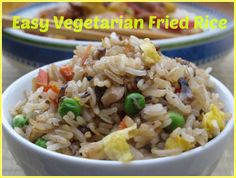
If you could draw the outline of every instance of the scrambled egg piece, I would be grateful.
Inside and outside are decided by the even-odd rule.
[[[165,144],[165,149],[174,149],[179,148],[183,151],[189,150],[190,149],[194,147],[194,144],[192,143],[190,143],[185,140],[179,135],[175,136],[177,137],[172,137],[170,136],[167,140]]]
[[[133,156],[130,150],[130,147],[128,143],[127,144],[127,140],[133,137],[137,134],[137,126],[135,123],[133,126],[125,129],[114,132],[107,136],[103,138],[104,147],[104,151],[107,157],[108,156],[110,160],[128,161],[133,159]]]
[[[221,132],[224,129],[225,125],[225,121],[226,117],[224,112],[220,111],[220,110],[216,105],[212,104],[211,103],[210,110],[210,111],[203,116],[203,122],[202,120],[203,126],[207,131],[210,136],[211,138],[211,136],[215,136],[215,134],[214,130],[215,130],[214,126],[212,122],[214,120],[216,121],[218,126]]]
[[[128,161],[133,159],[133,155],[131,154],[129,145],[126,140],[126,138],[122,135],[117,134],[107,138],[104,141],[104,150],[106,154],[109,158],[109,159],[114,160],[124,161]]]
[[[155,47],[154,44],[153,44],[149,42],[144,42],[144,43],[140,45],[140,47],[144,54],[143,59],[143,61],[145,65],[150,66],[154,64],[160,60],[160,56],[157,52]]]

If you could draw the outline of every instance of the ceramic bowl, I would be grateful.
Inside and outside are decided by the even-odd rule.
[[[27,90],[31,90],[31,81],[33,77],[37,76],[38,72],[38,69],[25,75],[17,80],[8,87],[3,94],[2,101],[3,101],[2,114],[3,133],[8,145],[9,150],[12,154],[16,161],[23,169],[26,175],[210,175],[216,166],[227,146],[227,144],[233,132],[233,117],[228,121],[226,126],[220,134],[205,145],[191,150],[175,156],[160,158],[133,161],[126,163],[116,161],[96,160],[82,158],[69,156],[46,150],[30,142],[22,137],[13,130],[11,122],[12,118],[9,111],[19,100],[23,98],[23,91]],[[232,95],[230,92],[220,81],[213,77],[209,79],[216,84],[216,92],[219,93],[221,99],[224,103],[226,112],[234,113],[234,100]],[[63,61],[55,63],[60,66],[66,63],[68,61]],[[48,68],[46,66],[42,68]]]
[[[230,18],[216,10],[207,8],[194,3],[178,3],[178,7],[202,16],[208,15],[209,19],[214,18],[220,19],[221,18],[227,18],[228,20],[227,28],[222,30],[220,29],[211,29],[206,30],[202,33],[175,38],[171,39],[153,40],[154,43],[159,46],[163,53],[164,54],[170,57],[181,57],[189,60],[197,64],[201,64],[220,57],[220,56],[224,55],[233,49],[233,27],[234,29],[233,19]],[[68,40],[56,39],[48,37],[38,36],[22,32],[22,31],[10,29],[3,30],[3,50],[9,54],[11,58],[16,59],[31,65],[38,66],[48,64],[60,60],[71,58],[73,54],[73,50],[77,45],[100,44],[99,42],[94,41]],[[56,6],[63,6],[65,3],[38,3],[19,9],[11,14],[14,15],[18,15],[24,17],[32,17],[37,15],[42,10]]]

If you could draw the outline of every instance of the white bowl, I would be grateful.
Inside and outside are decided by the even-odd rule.
[[[6,138],[9,149],[17,162],[23,169],[26,175],[210,175],[216,166],[226,148],[229,138],[233,131],[233,119],[229,120],[225,128],[221,134],[203,146],[188,151],[176,156],[144,160],[140,160],[124,163],[116,161],[94,160],[69,156],[46,150],[30,142],[19,135],[12,129],[11,122],[12,118],[9,112],[12,107],[21,99],[23,98],[23,90],[31,90],[31,79],[36,76],[38,72],[38,69],[27,74],[20,78],[7,88],[3,95],[3,113],[2,111],[4,137]],[[233,114],[234,99],[230,92],[220,81],[213,77],[209,79],[216,84],[216,92],[220,94],[220,98],[224,103],[225,107],[225,111],[229,112]],[[57,62],[57,65],[63,65],[67,61]]]

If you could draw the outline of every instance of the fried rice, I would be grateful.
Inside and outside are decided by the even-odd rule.
[[[45,149],[72,156],[92,159],[125,161],[155,158],[176,155],[200,146],[204,145],[219,134],[224,129],[225,125],[231,114],[223,112],[224,106],[217,93],[214,93],[214,83],[210,82],[209,77],[210,68],[204,70],[199,68],[192,63],[179,58],[170,58],[165,56],[153,45],[149,39],[139,39],[133,36],[127,39],[121,39],[114,34],[102,40],[102,46],[77,46],[72,59],[62,67],[51,63],[46,70],[39,69],[39,75],[32,80],[32,91],[26,91],[24,100],[18,102],[11,112],[14,123],[15,116],[22,115],[28,120],[24,126],[13,126],[16,132],[31,142],[36,143],[38,139],[43,139],[45,143]],[[124,107],[125,97],[134,92],[142,95],[145,99],[145,106],[133,115],[127,114]],[[59,114],[59,108],[65,97],[76,100],[81,107],[80,115],[70,110],[63,115]],[[184,124],[171,130],[169,128],[173,121],[170,116],[170,112],[179,113],[184,119]]]

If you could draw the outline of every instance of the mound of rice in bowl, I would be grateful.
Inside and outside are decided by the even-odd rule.
[[[192,63],[178,58],[172,59],[162,55],[148,39],[142,40],[132,36],[128,39],[122,40],[115,36],[102,40],[102,46],[78,46],[74,52],[74,57],[63,66],[52,64],[45,70],[39,69],[38,75],[32,81],[32,91],[27,93],[24,100],[18,102],[12,112],[14,130],[25,138],[37,145],[49,150],[73,156],[93,159],[126,161],[162,157],[178,154],[205,144],[220,133],[224,129],[225,125],[231,114],[222,112],[224,105],[219,99],[219,95],[214,92],[214,84],[209,81],[209,73],[211,69],[204,70],[197,67]]]

